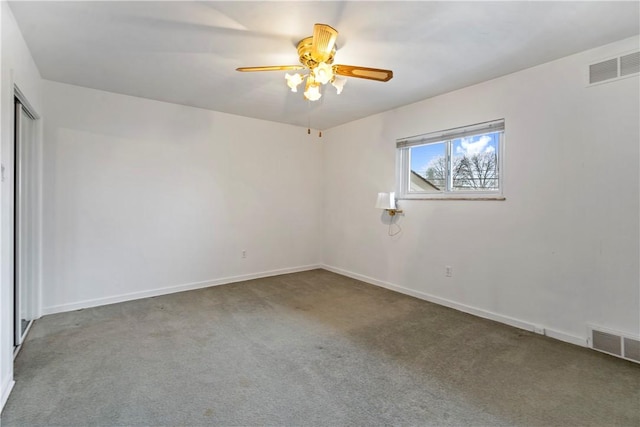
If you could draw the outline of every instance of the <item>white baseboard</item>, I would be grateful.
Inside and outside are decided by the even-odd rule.
[[[588,337],[580,337],[569,334],[565,332],[550,329],[546,329],[546,336],[562,341],[576,345],[584,347],[588,347]]]
[[[424,300],[483,318],[495,321],[524,330],[536,333],[576,345],[587,347],[587,341],[586,337],[580,337],[556,330],[545,328],[544,326],[503,315],[475,307],[470,306],[422,292],[400,286],[346,270],[328,265],[322,265],[323,269],[368,283],[418,298]]]
[[[15,384],[15,382],[12,378],[8,378],[8,380],[3,383],[2,386],[2,393],[0,397],[1,398],[0,403],[0,412],[4,407],[13,388]]]
[[[76,302],[67,304],[43,307],[42,311],[43,315],[65,312],[81,309],[151,297],[221,285],[237,282],[279,275],[306,271],[321,268],[374,285],[388,289],[483,318],[484,318],[543,335],[579,346],[588,347],[587,337],[579,337],[565,332],[547,328],[543,326],[464,304],[373,278],[336,267],[322,264],[309,265],[261,272],[191,283],[156,289]]]
[[[309,265],[280,269],[227,277],[166,287],[144,291],[128,293],[107,297],[80,301],[72,303],[51,306],[42,308],[43,315],[65,312],[105,305],[145,298],[170,294],[180,292],[227,284],[243,281],[279,275],[299,272],[322,268],[320,264]]]

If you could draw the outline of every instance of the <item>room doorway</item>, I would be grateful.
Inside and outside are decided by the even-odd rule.
[[[14,102],[15,111],[14,122],[13,167],[13,270],[14,312],[14,346],[17,353],[38,313],[37,306],[39,290],[39,270],[38,265],[39,255],[39,219],[38,209],[39,205],[38,160],[37,130],[36,123],[37,116],[16,87]]]

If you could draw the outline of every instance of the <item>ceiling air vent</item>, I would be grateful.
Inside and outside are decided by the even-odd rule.
[[[633,338],[628,335],[597,326],[593,326],[589,325],[589,346],[593,349],[638,363],[640,363],[640,338]]]
[[[613,81],[640,73],[640,52],[634,52],[602,61],[589,65],[588,70],[588,77],[589,85],[593,85],[599,83]]]

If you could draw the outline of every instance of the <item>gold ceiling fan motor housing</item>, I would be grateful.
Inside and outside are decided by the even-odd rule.
[[[310,69],[315,68],[320,62],[324,62],[327,64],[333,64],[335,54],[337,50],[337,46],[334,44],[332,48],[328,54],[327,58],[323,61],[319,58],[315,58],[313,54],[313,43],[314,37],[310,36],[299,41],[297,47],[299,58],[300,63],[306,67]]]

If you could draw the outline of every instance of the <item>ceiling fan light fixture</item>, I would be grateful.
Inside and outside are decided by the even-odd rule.
[[[345,77],[350,77],[385,82],[393,77],[393,70],[347,65],[333,64],[335,55],[337,50],[336,41],[338,34],[337,30],[326,24],[315,23],[313,35],[305,38],[298,42],[297,48],[300,65],[284,65],[249,67],[240,67],[235,70],[243,72],[305,70],[302,74],[286,74],[285,78],[288,86],[292,92],[296,92],[299,85],[306,79],[304,98],[310,101],[316,101],[322,97],[321,86],[330,83],[336,88],[337,94],[341,93],[346,82]]]
[[[304,96],[307,100],[312,101],[316,101],[320,99],[322,95],[320,89],[320,84],[314,82],[310,83],[310,79],[309,79],[305,88]]]
[[[347,79],[342,77],[336,76],[335,76],[331,83],[336,89],[337,94],[340,95],[347,81]]]
[[[327,84],[332,80],[334,76],[333,71],[333,67],[325,62],[320,62],[313,70],[314,77],[315,81],[321,84]]]
[[[297,87],[301,84],[304,79],[304,78],[301,74],[297,73],[291,75],[291,74],[286,73],[285,76],[286,81],[287,79],[287,84],[289,88],[290,88],[292,92],[297,92]]]
[[[320,99],[322,95],[320,91],[320,86],[317,84],[312,84],[307,87],[304,93],[305,98],[311,101],[316,101]]]

